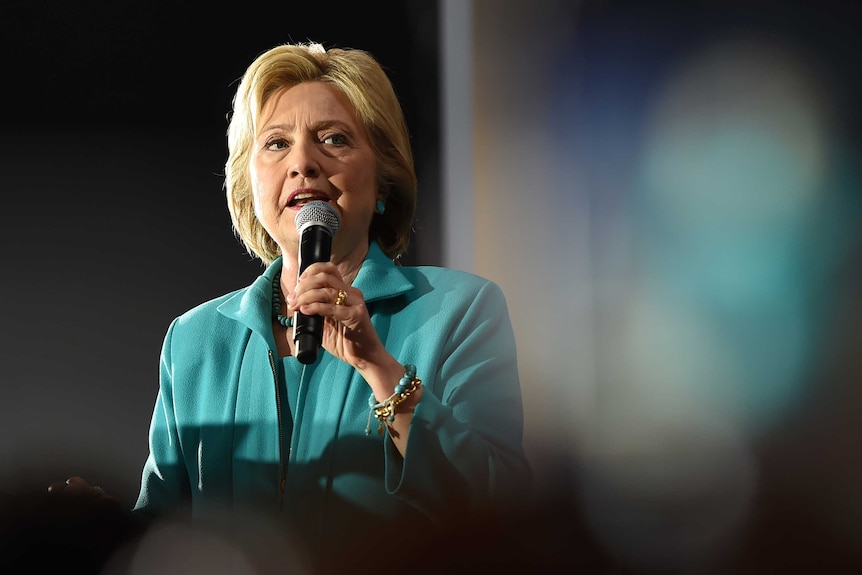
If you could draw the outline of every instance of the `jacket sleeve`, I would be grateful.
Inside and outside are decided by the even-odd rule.
[[[174,408],[173,385],[173,372],[171,354],[172,338],[178,320],[174,320],[168,330],[161,350],[159,390],[157,395],[149,431],[149,454],[143,468],[141,486],[135,509],[145,515],[154,516],[177,508],[189,498],[189,482],[184,463]]]
[[[426,388],[414,411],[406,452],[403,460],[390,441],[386,442],[386,487],[389,493],[402,498],[436,521],[463,518],[465,513],[502,514],[516,511],[530,489],[531,473],[523,448],[523,411],[514,334],[503,292],[495,283],[486,281],[474,294],[464,298],[464,305],[449,316],[452,324],[445,333],[440,366],[417,365],[418,371],[434,369],[434,380],[430,388]]]

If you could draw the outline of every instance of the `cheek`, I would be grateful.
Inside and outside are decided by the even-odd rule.
[[[262,193],[261,184],[252,174],[251,181],[253,208],[254,213],[257,218],[260,219],[262,212],[262,199],[261,197]]]
[[[263,207],[265,200],[265,184],[261,177],[261,173],[252,162],[249,169],[250,182],[252,195],[254,214],[259,220],[263,214],[264,209]]]
[[[370,168],[357,175],[356,181],[359,182],[358,190],[360,191],[364,199],[369,200],[372,206],[375,204],[379,190],[381,186],[380,177],[377,170],[373,168]]]

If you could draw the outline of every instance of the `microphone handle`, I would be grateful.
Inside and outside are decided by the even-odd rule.
[[[294,328],[295,354],[298,361],[304,364],[310,364],[316,361],[322,338],[324,318],[318,315],[309,316],[297,311],[294,315]],[[300,240],[299,253],[299,276],[310,264],[330,260],[332,235],[328,228],[323,225],[310,225],[302,231]]]

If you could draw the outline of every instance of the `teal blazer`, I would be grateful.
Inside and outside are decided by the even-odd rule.
[[[249,286],[200,305],[177,317],[168,328],[161,353],[160,383],[149,434],[150,449],[135,510],[150,513],[172,512],[189,504],[195,518],[238,508],[274,516],[312,541],[338,541],[376,525],[447,525],[476,513],[504,511],[525,498],[531,473],[522,447],[523,413],[514,335],[504,296],[497,284],[475,275],[447,268],[398,266],[374,242],[353,284],[363,292],[371,319],[386,349],[404,364],[414,363],[425,388],[413,416],[406,453],[403,459],[372,417],[369,435],[370,388],[352,367],[321,349],[316,362],[303,367],[294,357],[278,358],[271,323],[272,280],[283,262],[276,260]]]

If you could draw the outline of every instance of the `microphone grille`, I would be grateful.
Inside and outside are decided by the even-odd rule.
[[[309,225],[321,225],[329,229],[331,235],[334,235],[338,230],[340,226],[340,219],[338,213],[328,202],[317,200],[306,204],[300,209],[295,218],[295,224],[298,231]]]

